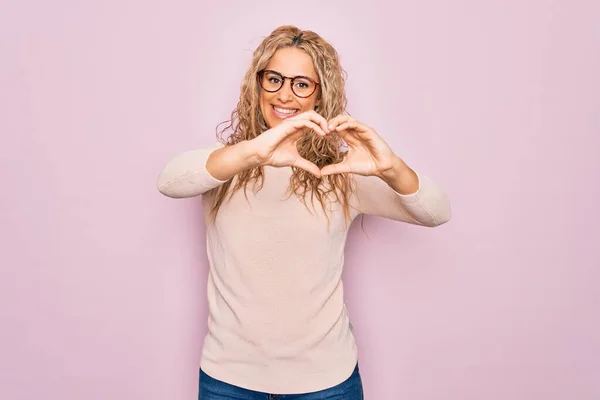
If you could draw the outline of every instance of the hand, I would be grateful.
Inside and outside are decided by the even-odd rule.
[[[292,166],[300,168],[320,177],[321,171],[318,166],[300,156],[297,149],[297,142],[308,132],[312,130],[318,135],[324,137],[328,131],[326,119],[314,111],[308,111],[295,117],[284,120],[281,124],[264,132],[250,141],[256,150],[255,154],[260,165],[267,165],[277,167]]]
[[[384,140],[371,128],[361,123],[346,115],[340,115],[329,121],[328,127],[330,131],[336,131],[348,145],[348,151],[347,155],[343,161],[339,163],[326,166],[321,169],[321,176],[342,173],[351,173],[368,176],[371,175],[382,177],[389,171],[404,163],[398,158]]]

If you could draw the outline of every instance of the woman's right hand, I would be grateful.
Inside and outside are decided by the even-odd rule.
[[[297,148],[297,142],[307,133],[312,130],[318,135],[324,137],[329,131],[326,119],[315,111],[309,111],[292,118],[287,119],[275,127],[264,132],[254,139],[250,140],[256,157],[260,165],[266,165],[276,167],[293,166],[307,171],[317,176],[321,176],[320,168],[299,155]]]

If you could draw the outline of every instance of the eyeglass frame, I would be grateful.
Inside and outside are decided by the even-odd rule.
[[[279,91],[285,84],[286,79],[290,79],[290,88],[294,95],[300,98],[308,98],[312,96],[320,85],[320,82],[317,82],[313,79],[309,77],[300,75],[292,77],[285,76],[279,72],[272,70],[264,69],[257,72],[257,79],[260,87],[264,90],[269,93],[275,93]],[[309,95],[305,96],[300,96],[294,91],[293,86],[294,80],[299,78],[305,79],[315,84],[315,89]],[[267,89],[263,87],[262,82],[262,78],[266,72],[274,73],[273,74],[277,75],[282,78],[282,82],[279,88],[273,91]]]

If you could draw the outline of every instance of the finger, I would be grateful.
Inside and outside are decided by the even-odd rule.
[[[344,121],[348,120],[349,116],[349,115],[340,114],[329,120],[329,125],[330,127],[335,125],[336,126],[343,121]]]
[[[321,127],[322,131],[325,132],[329,133],[329,130],[327,125],[327,121],[323,116],[319,114],[315,111],[308,111],[306,112],[301,114],[296,117],[292,118],[294,119],[301,120],[309,120],[317,124]]]
[[[353,120],[349,115],[339,115],[330,120],[329,122],[328,129],[332,131],[336,129],[339,125],[345,122]]]
[[[354,131],[346,130],[341,130],[336,133],[349,145],[353,145],[355,146],[360,144],[362,142],[355,136]]]
[[[309,114],[310,120],[318,124],[325,133],[329,133],[328,124],[327,126],[327,121],[323,116],[319,114],[315,111],[310,111]]]
[[[316,165],[301,157],[297,157],[291,165],[295,167],[300,168],[308,172],[313,174],[318,177],[321,177],[321,171]]]
[[[343,123],[336,127],[336,131],[347,130],[355,130],[355,131],[363,133],[368,131],[368,127],[356,121],[349,121]]]
[[[312,121],[303,119],[292,121],[290,127],[285,131],[288,135],[297,131],[306,129],[315,131],[318,135],[322,136],[326,135],[322,128],[318,125]],[[307,132],[302,132],[305,133]]]

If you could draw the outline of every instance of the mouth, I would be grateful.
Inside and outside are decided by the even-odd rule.
[[[274,116],[279,119],[286,119],[294,116],[297,115],[300,110],[299,109],[291,108],[284,108],[272,105],[273,113]]]

